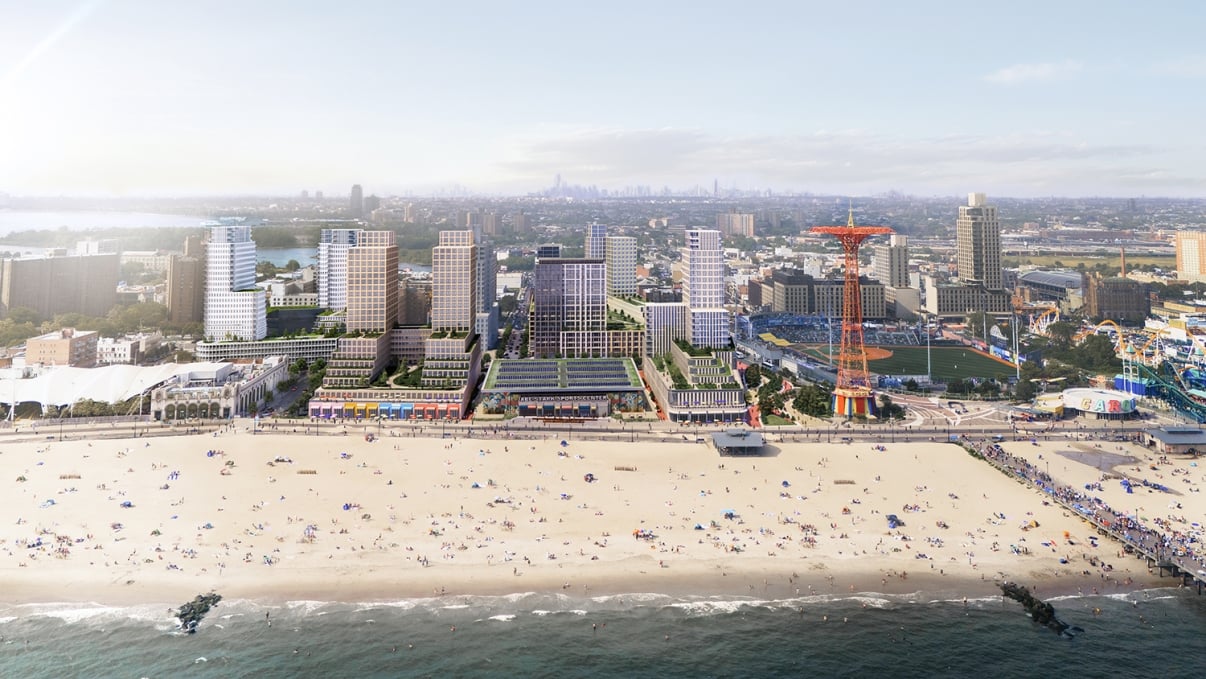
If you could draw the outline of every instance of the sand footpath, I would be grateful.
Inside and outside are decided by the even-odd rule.
[[[0,577],[6,602],[91,601],[110,603],[180,602],[211,588],[228,597],[273,600],[380,600],[445,594],[565,591],[574,595],[637,592],[708,594],[737,593],[773,597],[830,592],[988,592],[1000,577],[1065,592],[1152,582],[1142,561],[1117,557],[1118,544],[1105,540],[1091,548],[1092,527],[955,446],[943,443],[851,444],[779,443],[770,457],[724,458],[704,444],[540,440],[316,437],[240,433],[161,438],[0,444]],[[1109,572],[1090,565],[1087,554],[1113,567]],[[889,514],[904,524],[889,528]]]

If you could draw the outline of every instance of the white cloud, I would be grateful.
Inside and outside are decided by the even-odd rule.
[[[1017,64],[1005,67],[984,76],[984,80],[991,83],[1011,85],[1031,82],[1052,80],[1069,76],[1081,71],[1084,66],[1081,62],[1070,60],[1059,62]]]

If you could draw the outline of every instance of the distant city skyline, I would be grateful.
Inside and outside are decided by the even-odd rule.
[[[858,196],[896,191],[919,195],[959,195],[975,189],[996,196],[1206,196],[1200,120],[1206,110],[1206,53],[1196,32],[1206,12],[1198,3],[1022,2],[1004,6],[947,2],[747,3],[739,8],[713,2],[515,3],[468,2],[417,7],[380,0],[163,3],[146,0],[0,1],[0,192],[15,195],[141,196],[294,195],[306,190],[344,197],[359,183],[368,195],[419,194],[458,187],[468,192],[506,196],[541,191],[556,181],[617,190],[632,186],[734,188]]]

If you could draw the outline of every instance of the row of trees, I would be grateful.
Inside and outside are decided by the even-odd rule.
[[[200,323],[177,324],[169,321],[166,307],[155,301],[124,305],[116,305],[103,317],[95,317],[77,313],[58,314],[51,318],[43,318],[35,311],[21,307],[13,308],[7,317],[0,321],[0,346],[8,346],[20,343],[26,339],[67,327],[98,331],[101,336],[113,337],[136,332],[160,330],[166,334],[200,335],[203,329]]]

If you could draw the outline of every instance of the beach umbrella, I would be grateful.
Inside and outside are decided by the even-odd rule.
[[[569,445],[567,441],[566,440],[562,440],[560,443],[561,446],[565,447]]]

